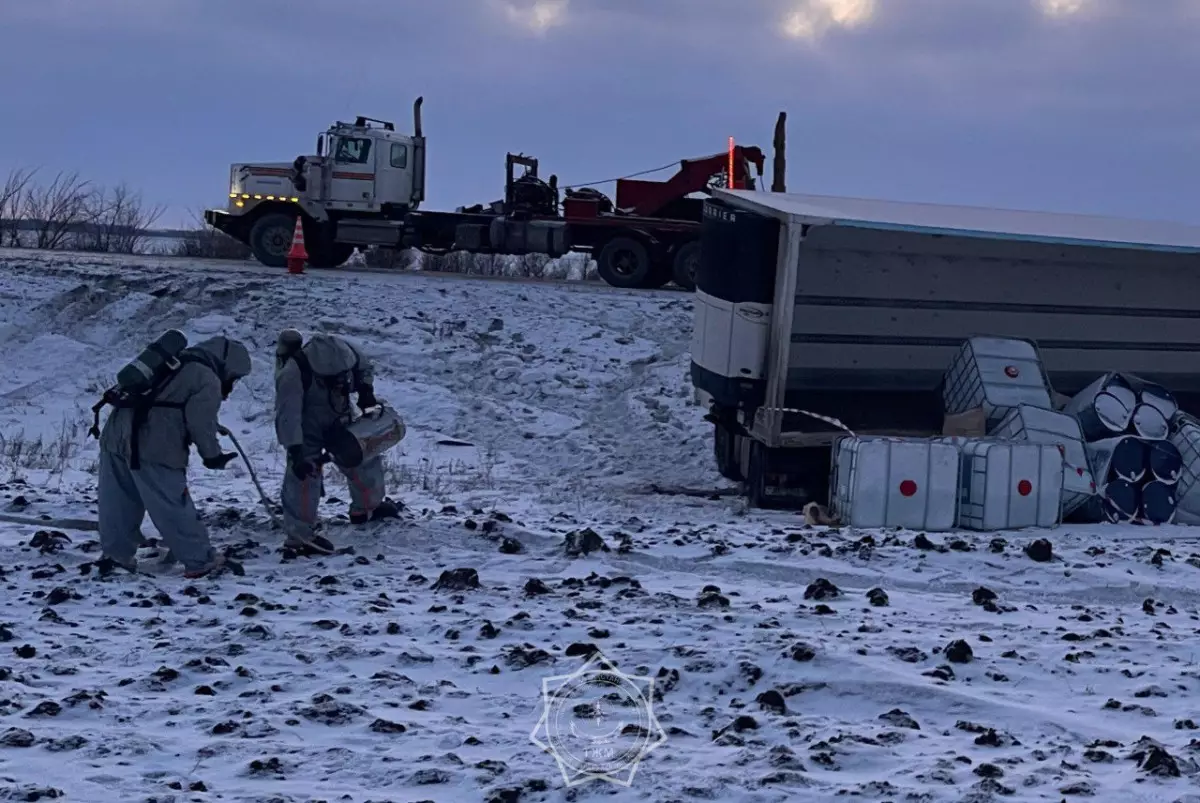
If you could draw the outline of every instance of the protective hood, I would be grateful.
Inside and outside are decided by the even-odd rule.
[[[289,356],[303,347],[303,335],[297,330],[289,328],[281,331],[277,339],[276,353],[280,356]]]
[[[241,342],[220,336],[201,341],[188,349],[199,356],[211,358],[211,365],[223,383],[229,383],[243,378],[251,374],[252,366],[250,355],[247,349]]]
[[[326,334],[317,334],[312,336],[304,346],[303,351],[314,373],[321,376],[334,376],[354,370],[359,362],[358,356],[352,347],[341,338]]]

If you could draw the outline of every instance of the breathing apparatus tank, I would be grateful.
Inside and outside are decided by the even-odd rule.
[[[167,331],[153,342],[132,361],[120,370],[117,376],[116,390],[122,394],[137,395],[151,390],[164,373],[178,368],[178,356],[188,345],[187,337],[182,332],[173,329]]]
[[[100,439],[100,412],[107,404],[119,408],[149,404],[169,375],[181,366],[180,355],[188,346],[187,337],[182,332],[173,329],[167,331],[148,346],[132,361],[118,371],[116,384],[106,390],[99,401],[92,408],[94,419],[88,434],[93,438]]]
[[[327,438],[325,448],[329,459],[339,467],[353,469],[372,459],[381,455],[399,443],[406,436],[406,426],[396,411],[382,402],[378,407],[366,413],[348,425],[334,428]]]

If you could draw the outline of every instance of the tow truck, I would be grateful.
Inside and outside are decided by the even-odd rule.
[[[301,155],[291,162],[239,163],[231,165],[227,206],[205,211],[206,223],[248,245],[261,264],[283,268],[297,218],[301,220],[311,268],[335,268],[346,262],[356,248],[418,249],[427,253],[543,254],[554,259],[572,252],[588,252],[596,262],[599,276],[610,285],[623,288],[660,288],[671,282],[693,291],[700,250],[700,236],[704,199],[715,188],[755,190],[766,160],[761,148],[730,143],[727,151],[679,162],[677,172],[663,182],[630,177],[618,178],[613,199],[592,187],[560,188],[557,176],[541,179],[538,159],[522,154],[507,154],[504,199],[445,212],[420,209],[426,194],[426,142],[422,125],[422,97],[413,104],[413,132],[398,132],[393,122],[358,115],[352,123],[336,122],[317,137],[315,155]]]

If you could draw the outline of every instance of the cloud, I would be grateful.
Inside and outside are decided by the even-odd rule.
[[[466,86],[479,98],[497,99],[502,86],[520,86],[520,98],[505,103],[532,105],[571,84],[580,103],[622,108],[621,94],[640,100],[661,83],[673,102],[698,103],[714,97],[712,86],[785,105],[791,98],[920,107],[954,115],[993,118],[1054,114],[1060,108],[1116,113],[1118,106],[1165,108],[1183,76],[1197,72],[1195,36],[1200,33],[1200,0],[656,0],[340,0],[334,16],[322,0],[0,0],[0,67],[13,68],[52,49],[57,55],[44,69],[59,73],[81,64],[74,86],[91,86],[105,71],[125,79],[141,60],[164,67],[162,79],[207,73],[213,86],[241,86],[285,76],[311,85],[312,110],[388,103],[397,95],[428,94],[431,109],[445,107]],[[312,58],[313,53],[342,54],[333,58]],[[572,66],[603,64],[604,70]],[[337,89],[321,98],[327,84]]]
[[[1035,0],[1036,5],[1043,14],[1050,17],[1069,17],[1091,9],[1095,5],[1089,0]]]
[[[781,31],[787,38],[815,41],[834,29],[856,29],[870,23],[877,13],[876,0],[804,0],[800,5],[787,12],[781,22]]]
[[[491,0],[491,4],[504,14],[510,23],[537,34],[543,34],[566,23],[570,0],[540,0],[517,2],[510,0]]]

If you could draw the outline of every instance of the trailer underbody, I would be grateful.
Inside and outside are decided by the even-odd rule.
[[[312,268],[336,267],[347,260],[355,248],[415,249],[435,255],[459,251],[475,254],[543,254],[553,259],[572,253],[586,253],[602,265],[601,276],[613,286],[632,288],[659,288],[674,280],[690,291],[698,252],[699,223],[626,216],[577,221],[548,218],[512,219],[477,213],[415,212],[396,220],[350,215],[321,222],[300,211]],[[271,267],[283,267],[297,212],[270,212],[274,241],[254,236],[253,228],[266,214],[250,220],[219,210],[207,210],[204,218],[209,225],[252,246],[258,259]],[[266,248],[256,247],[256,239]]]

